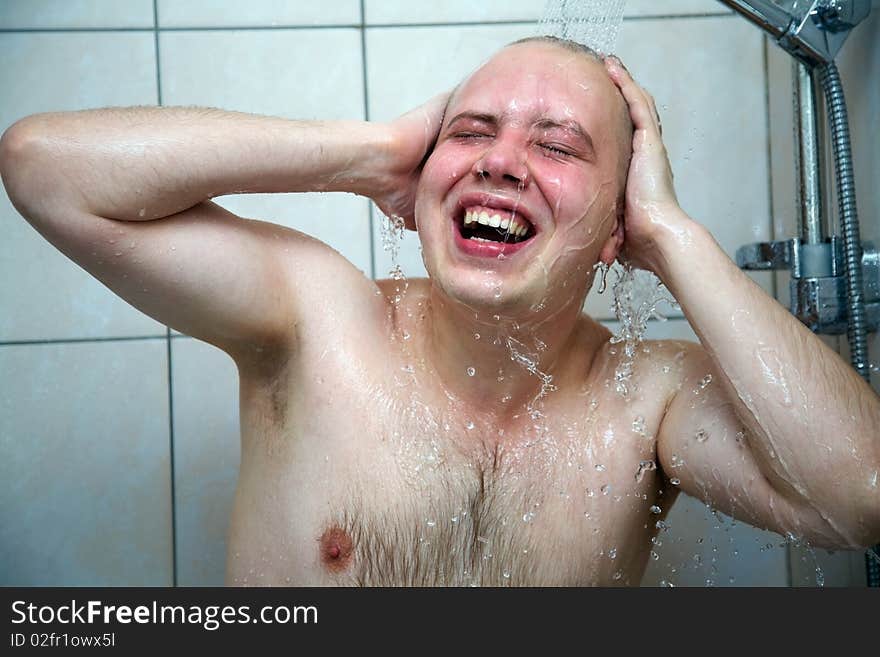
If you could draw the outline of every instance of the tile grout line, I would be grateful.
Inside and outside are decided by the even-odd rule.
[[[359,4],[360,10],[360,23],[359,28],[361,44],[362,66],[362,79],[363,99],[364,121],[370,121],[369,102],[369,95],[367,79],[366,25],[365,24],[365,0],[360,0]],[[373,204],[368,201],[368,218],[370,262],[371,279],[376,280],[376,260],[374,215]]]
[[[176,587],[178,583],[178,567],[176,497],[175,439],[174,432],[173,376],[171,329],[166,326],[165,335],[167,366],[167,376],[169,431],[169,457],[170,479],[172,566],[172,586]],[[158,0],[153,0],[153,27],[157,99],[158,106],[163,106],[160,57],[159,31],[158,20]]]
[[[518,19],[494,21],[453,21],[394,23],[377,23],[367,24],[364,19],[364,11],[361,7],[361,23],[349,23],[309,25],[275,25],[267,26],[251,25],[229,26],[168,26],[160,28],[154,27],[96,27],[26,28],[0,28],[0,34],[29,33],[120,32],[135,32],[222,31],[309,30],[346,29],[460,27],[537,25],[540,19]],[[705,12],[688,14],[665,14],[630,16],[625,16],[622,21],[669,20],[736,17],[732,12]]]
[[[15,346],[33,346],[63,344],[92,343],[146,340],[166,340],[167,333],[159,335],[125,336],[105,337],[83,338],[57,338],[22,340],[16,340],[0,341],[0,347]],[[192,337],[181,334],[171,336],[172,339],[187,338],[193,339]]]
[[[771,240],[776,240],[776,228],[774,218],[774,201],[772,153],[770,95],[769,57],[768,50],[768,38],[765,34],[762,39],[762,50],[764,85],[764,95],[766,138],[767,182],[769,232]],[[778,275],[774,272],[771,277],[771,286],[773,297],[778,300]]]

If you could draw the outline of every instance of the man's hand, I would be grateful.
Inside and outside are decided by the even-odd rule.
[[[662,137],[661,123],[653,97],[636,83],[618,58],[609,55],[604,61],[610,77],[620,90],[628,105],[634,127],[633,150],[626,187],[624,258],[632,265],[652,271],[660,276],[660,265],[657,245],[662,233],[684,236],[693,223],[679,208],[673,185],[673,176]]]
[[[426,103],[408,112],[387,125],[391,133],[390,150],[390,161],[386,176],[373,200],[386,215],[403,217],[407,229],[415,230],[414,209],[415,192],[424,162],[432,150],[438,136],[444,113],[450,94],[447,92],[434,97]]]

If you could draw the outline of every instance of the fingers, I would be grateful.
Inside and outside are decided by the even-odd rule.
[[[654,99],[651,95],[635,82],[620,60],[613,56],[607,56],[604,61],[606,68],[613,82],[617,85],[628,105],[635,129],[654,132],[658,135],[662,135],[662,127]]]

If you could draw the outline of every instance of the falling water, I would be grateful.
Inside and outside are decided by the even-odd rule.
[[[634,269],[628,265],[613,269],[616,277],[613,287],[615,313],[620,324],[619,331],[610,339],[613,344],[623,343],[624,352],[615,372],[616,391],[625,398],[630,394],[629,383],[632,372],[636,350],[643,338],[651,318],[666,319],[658,310],[658,305],[665,302],[677,308],[675,300],[652,272]]]
[[[548,0],[538,27],[539,34],[545,34],[571,40],[590,47],[601,54],[609,54],[613,51],[624,12],[625,0]]]
[[[399,306],[409,284],[399,264],[399,251],[405,232],[405,223],[402,217],[396,216],[387,217],[383,215],[380,224],[380,231],[383,250],[389,254],[392,265],[389,271],[389,278],[398,282],[395,289],[395,294],[392,300],[395,307]]]

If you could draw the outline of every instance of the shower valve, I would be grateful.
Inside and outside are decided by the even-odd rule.
[[[835,335],[847,333],[847,295],[841,242],[836,236],[830,239],[818,244],[805,244],[796,237],[788,240],[749,244],[739,248],[736,253],[736,263],[742,270],[791,270],[790,293],[792,314],[815,333]],[[865,308],[869,332],[877,331],[880,326],[880,254],[870,242],[862,242],[863,252],[862,259]]]

